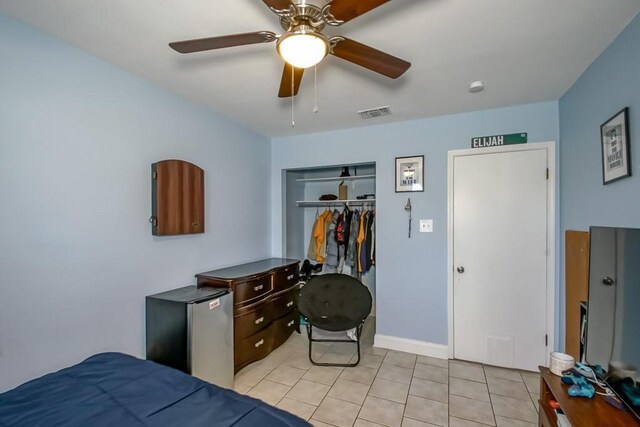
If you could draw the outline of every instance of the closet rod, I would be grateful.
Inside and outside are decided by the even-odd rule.
[[[375,205],[375,199],[358,199],[356,200],[341,200],[319,201],[297,201],[296,203],[298,207],[326,207],[343,205],[350,206],[354,206]]]

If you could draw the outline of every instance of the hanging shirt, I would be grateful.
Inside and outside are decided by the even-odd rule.
[[[335,230],[335,238],[339,246],[340,245],[344,245],[345,243],[345,230],[346,226],[345,221],[345,216],[344,212],[338,216],[336,229]]]
[[[372,266],[375,266],[375,241],[376,243],[375,234],[375,211],[373,211],[372,221],[371,230],[371,244],[372,248],[371,253],[371,260]]]
[[[351,210],[347,207],[345,207],[344,215],[345,217],[344,243],[345,247],[345,253],[349,242],[351,229],[351,224],[353,215],[353,211]]]
[[[367,220],[365,230],[365,242],[364,246],[366,250],[363,259],[364,265],[363,267],[364,273],[368,272],[372,265],[373,238],[373,234],[374,211],[367,211]]]
[[[351,269],[353,274],[357,273],[357,236],[359,227],[360,217],[360,212],[356,209],[352,214],[349,237],[348,241],[347,250],[345,258],[345,262],[348,266],[355,267]]]
[[[310,260],[317,261],[316,243],[316,239],[314,231],[316,227],[318,222],[319,216],[317,216],[311,229],[311,230],[308,248],[307,251],[307,258]]]
[[[326,218],[331,215],[331,211],[324,211],[320,216],[316,222],[313,232],[313,236],[315,240],[316,250],[316,258],[315,258],[317,262],[323,263],[326,252],[326,248],[325,239],[326,235],[325,230]]]
[[[336,236],[335,231],[337,225],[337,221],[340,214],[336,209],[331,216],[329,224],[326,233],[326,255],[323,267],[323,273],[336,273],[339,262],[338,258],[338,243],[335,237]]]
[[[324,238],[322,242],[322,244],[320,248],[320,253],[323,259],[323,263],[326,257],[327,251],[327,246],[328,242],[327,235],[328,230],[332,221],[333,214],[332,211],[328,210],[325,212],[324,219],[324,229],[323,227],[324,234]]]
[[[357,271],[361,274],[364,270],[365,261],[363,263],[363,254],[366,258],[366,250],[363,251],[363,243],[365,239],[365,228],[367,217],[366,211],[362,216],[360,222],[358,235],[357,240]]]

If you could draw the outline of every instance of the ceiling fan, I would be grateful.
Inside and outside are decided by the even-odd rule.
[[[280,19],[281,26],[286,32],[280,36],[270,31],[261,31],[182,41],[169,43],[170,47],[181,53],[190,53],[230,47],[276,41],[277,51],[285,61],[278,97],[289,97],[297,95],[305,68],[317,65],[328,53],[393,79],[398,78],[412,65],[401,59],[342,36],[328,37],[321,32],[326,25],[339,26],[391,0],[332,0],[322,7],[300,0],[262,0]]]

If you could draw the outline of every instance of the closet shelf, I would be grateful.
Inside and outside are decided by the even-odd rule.
[[[296,182],[317,182],[340,181],[350,181],[366,179],[375,179],[376,175],[371,173],[370,175],[359,175],[344,177],[332,177],[310,178],[300,178],[296,179]]]
[[[336,205],[340,205],[344,204],[350,206],[360,206],[370,204],[375,204],[375,199],[357,199],[353,200],[333,200],[323,201],[319,200],[311,201],[296,201],[297,207],[324,207]]]

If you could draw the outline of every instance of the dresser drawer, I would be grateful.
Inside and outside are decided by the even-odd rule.
[[[234,322],[234,336],[237,338],[242,338],[247,337],[269,326],[272,321],[273,315],[273,306],[268,300],[246,308],[236,309],[236,312]]]
[[[255,301],[255,300],[265,296],[271,292],[270,276],[267,275],[259,278],[236,284],[234,288],[234,304],[244,304],[251,301]]]
[[[299,282],[299,277],[298,264],[279,270],[273,273],[273,289],[275,292],[287,289]]]
[[[299,322],[300,316],[298,311],[295,310],[284,317],[274,320],[271,327],[273,331],[273,344],[274,348],[279,346],[285,342],[291,335],[295,331],[299,328]]]
[[[248,337],[235,340],[234,357],[234,361],[236,372],[251,362],[259,360],[267,356],[273,348],[273,323],[266,328]]]
[[[276,319],[281,317],[291,312],[297,308],[297,300],[299,289],[296,285],[291,290],[279,295],[273,297],[271,304],[273,307],[273,318]]]

